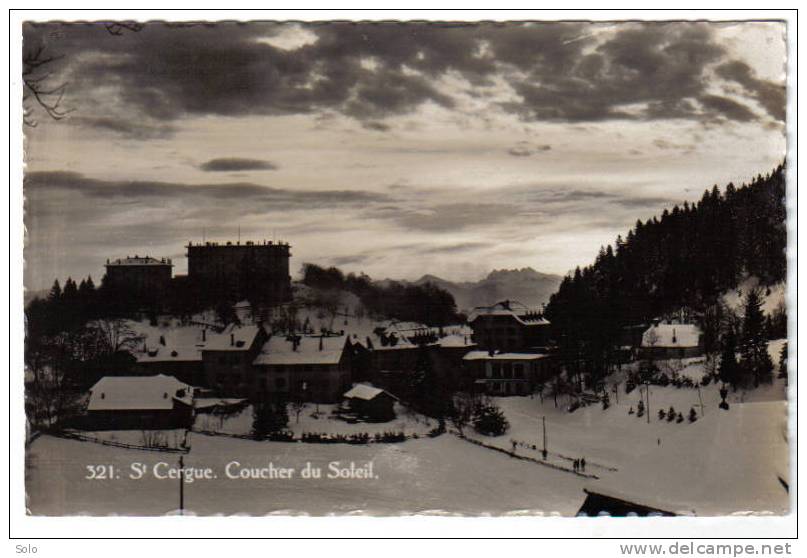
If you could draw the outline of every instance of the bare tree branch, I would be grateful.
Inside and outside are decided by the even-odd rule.
[[[53,56],[45,54],[45,45],[41,45],[23,54],[23,121],[26,126],[37,127],[37,121],[34,115],[37,107],[54,120],[61,120],[75,110],[71,108],[65,108],[62,103],[68,83],[64,82],[54,85],[48,85],[49,80],[53,78],[53,73],[47,69],[52,63],[63,58],[63,56]],[[104,28],[109,34],[119,36],[127,32],[140,32],[146,24],[130,21],[122,22],[104,22]]]

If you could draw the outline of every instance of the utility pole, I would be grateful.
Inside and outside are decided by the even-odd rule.
[[[705,408],[703,403],[700,385],[697,386],[697,387],[699,399],[701,410],[701,415],[705,417]]]
[[[180,471],[179,480],[180,484],[179,491],[179,505],[180,515],[184,515],[184,466],[183,457],[184,456],[180,455],[179,460],[179,465]]]
[[[546,417],[544,416],[542,417],[543,433],[543,449],[542,451],[543,459],[546,460],[548,455],[547,450],[547,445],[546,422]]]

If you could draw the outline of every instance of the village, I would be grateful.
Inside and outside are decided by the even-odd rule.
[[[787,508],[786,376],[756,390],[727,390],[717,382],[716,365],[704,349],[704,331],[681,314],[623,328],[606,381],[576,386],[545,312],[510,299],[471,309],[461,321],[437,326],[370,315],[352,292],[331,293],[327,308],[315,288],[290,280],[288,243],[239,242],[188,244],[188,276],[173,276],[171,259],[136,256],[107,261],[104,287],[141,305],[157,305],[178,288],[236,301],[229,309],[180,316],[142,311],[139,317],[111,320],[106,327],[114,329],[130,359],[119,370],[106,370],[79,396],[79,409],[67,419],[30,429],[28,467],[36,480],[29,495],[31,509],[50,516],[82,511],[82,502],[109,503],[114,513],[276,513],[291,509],[317,514],[360,508],[376,513],[446,511],[492,513],[521,509],[564,515],[713,515],[736,509],[754,513],[783,513]],[[176,495],[175,476],[100,478],[68,463],[77,451],[117,471],[128,471],[133,460],[150,469],[167,464],[166,454],[216,474]],[[368,462],[374,473],[366,478],[285,476],[283,486],[247,476],[235,485],[227,481],[233,461],[251,468],[271,463],[294,469],[313,462],[326,469],[329,463]],[[769,314],[781,302],[782,288],[772,290],[764,302]],[[709,446],[742,435],[745,447]],[[769,342],[771,360],[778,360],[784,340]],[[754,488],[741,494],[732,489],[737,483]],[[650,362],[657,375],[643,375]],[[738,306],[734,290],[725,299]],[[306,498],[298,500],[304,482]],[[742,287],[753,290],[753,279]]]

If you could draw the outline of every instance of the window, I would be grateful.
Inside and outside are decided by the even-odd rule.
[[[501,378],[501,367],[500,363],[492,363],[491,367],[492,369],[492,377],[495,378]]]
[[[510,363],[505,363],[503,366],[503,377],[506,378],[511,378],[512,376],[512,364]]]
[[[524,365],[520,363],[518,363],[513,365],[513,371],[514,369],[513,377],[517,379],[523,379],[524,377]]]

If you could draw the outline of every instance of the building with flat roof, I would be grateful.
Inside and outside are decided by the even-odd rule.
[[[234,301],[246,299],[257,304],[277,305],[291,300],[291,280],[289,272],[290,247],[288,243],[240,241],[223,243],[207,242],[187,245],[188,269],[188,280],[196,287],[209,293],[214,293]]]
[[[171,283],[173,265],[170,258],[156,258],[148,256],[140,256],[136,255],[111,260],[107,259],[105,266],[106,272],[104,283],[109,288],[140,298],[144,297],[157,299],[164,295]]]

